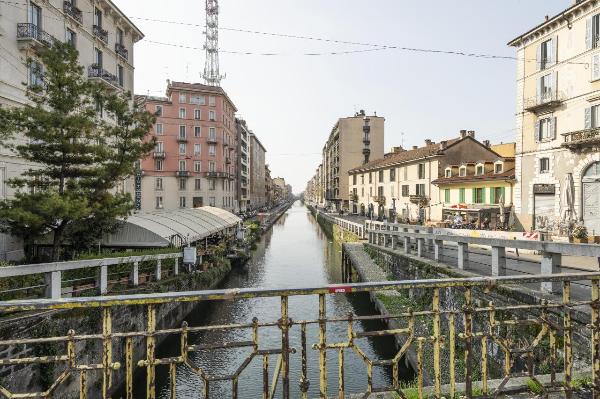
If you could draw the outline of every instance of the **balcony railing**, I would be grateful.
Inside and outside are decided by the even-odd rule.
[[[93,25],[93,32],[94,36],[98,37],[99,39],[105,43],[108,43],[108,31],[97,25]]]
[[[164,159],[166,155],[164,151],[155,151],[153,154],[153,158],[158,159]]]
[[[128,51],[126,47],[122,44],[118,43],[115,43],[115,51],[117,55],[118,55],[126,60],[128,59]]]
[[[208,171],[210,172],[205,172],[205,177],[210,178],[229,178],[229,173],[225,172],[224,172]]]
[[[41,46],[45,46],[50,47],[57,41],[53,36],[42,30],[36,25],[31,23],[17,23],[17,40],[20,42],[32,41]]]
[[[186,170],[178,170],[180,171],[176,171],[176,176],[179,177],[189,177],[191,174],[191,172]]]
[[[208,142],[206,143],[213,144],[217,144],[217,142],[218,142],[216,137],[208,137],[206,141]]]
[[[562,146],[568,148],[573,149],[577,149],[582,148],[587,146],[591,146],[600,144],[600,127],[595,128],[587,129],[562,134],[565,140]]]
[[[557,107],[562,104],[566,97],[562,92],[555,90],[550,90],[542,93],[541,95],[524,100],[524,109],[527,111],[536,113],[549,110]]]
[[[188,141],[187,136],[183,136],[179,135],[177,138],[177,141],[183,143],[187,142]]]
[[[114,87],[120,87],[119,80],[117,76],[103,69],[101,65],[93,64],[88,69],[88,78],[101,80],[101,81],[109,84]]]
[[[83,22],[82,17],[82,12],[79,8],[75,7],[71,1],[64,1],[63,4],[63,10],[65,14],[80,24],[84,23]]]
[[[427,195],[423,194],[417,194],[415,195],[410,195],[409,198],[410,202],[419,205],[424,205],[428,203],[429,203],[430,198]]]

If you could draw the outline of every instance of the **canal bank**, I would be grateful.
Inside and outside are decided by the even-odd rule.
[[[245,267],[233,270],[220,287],[228,289],[251,287],[271,288],[304,287],[342,282],[341,263],[341,245],[326,234],[308,210],[297,202],[287,211],[259,241],[252,257]],[[190,326],[207,326],[251,323],[254,317],[260,322],[277,321],[281,305],[276,298],[252,298],[233,302],[223,301],[208,304],[197,309],[186,318]],[[238,382],[241,398],[262,397],[262,365],[258,358],[244,365],[249,348],[228,348],[223,350],[194,352],[191,361],[199,368],[216,377],[231,374],[243,366]],[[327,316],[370,315],[375,312],[367,295],[330,295],[326,297]],[[319,341],[317,325],[310,325],[307,329],[308,356],[307,361],[308,397],[317,397],[319,393],[319,352],[309,348]],[[363,359],[348,351],[345,361],[347,375],[346,388],[351,392],[363,392],[365,386],[367,366]],[[177,398],[197,398],[203,387],[201,378],[188,367],[177,367],[176,376]],[[189,342],[197,345],[234,343],[251,338],[245,332],[233,329],[194,334]],[[289,304],[290,317],[295,321],[315,319],[318,315],[318,300],[314,297],[290,297]],[[373,359],[393,357],[396,351],[393,339],[388,337],[379,337],[374,339],[361,340],[361,348],[368,357]],[[290,356],[290,379],[291,397],[299,397],[301,393],[298,383],[301,377],[301,356],[296,352]],[[281,331],[275,326],[260,334],[261,347],[271,348],[281,347]],[[157,368],[157,398],[169,398],[169,369]],[[328,342],[344,342],[347,338],[346,324],[328,325],[327,336]],[[330,392],[336,392],[338,378],[335,351],[329,354],[328,380]],[[177,356],[179,342],[177,337],[171,337],[160,346],[158,352],[160,357]],[[230,383],[211,383],[211,397],[231,397]],[[382,367],[375,367],[373,374],[373,382],[376,386],[389,384],[390,373]],[[380,321],[356,321],[356,331],[364,331],[382,329]],[[298,349],[301,343],[300,330],[295,324],[290,331],[290,346]],[[135,387],[145,387],[144,376],[142,371],[137,377]],[[269,366],[269,375],[273,376],[275,359]],[[135,397],[144,398],[144,390],[138,390]]]

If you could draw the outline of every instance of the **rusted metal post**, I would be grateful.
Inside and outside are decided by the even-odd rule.
[[[46,292],[45,297],[52,299],[61,299],[61,271],[53,271],[44,274],[46,287]]]
[[[473,349],[472,345],[473,337],[472,333],[473,323],[472,295],[472,291],[470,287],[465,288],[464,296],[465,302],[463,307],[464,321],[465,350],[464,354],[465,358],[465,391],[467,397],[470,398],[473,396],[472,383],[472,363]]]
[[[573,361],[572,344],[572,337],[573,331],[570,302],[571,304],[571,286],[569,281],[563,281],[563,298],[564,336],[564,381],[565,391],[567,398],[571,398]]]
[[[458,242],[457,244],[458,258],[458,268],[462,270],[466,269],[467,268],[468,260],[468,244],[466,243]]]
[[[307,376],[307,340],[306,323],[302,323],[301,326],[301,376],[299,384],[300,389],[301,393],[303,399],[308,399],[308,391],[310,383]]]
[[[327,397],[327,376],[327,367],[326,344],[326,299],[325,294],[319,294],[319,357],[320,379],[320,394],[321,398],[326,399]]]
[[[592,376],[594,395],[595,398],[600,397],[600,313],[600,298],[599,279],[593,279],[591,287],[591,324],[592,332],[591,336],[592,370]]]
[[[338,357],[338,398],[341,399],[345,399],[345,395],[344,374],[344,348],[339,348]]]
[[[505,247],[501,247],[493,246],[492,249],[492,276],[502,276],[506,275],[506,254]]]
[[[113,368],[112,359],[112,325],[111,308],[103,308],[103,321],[102,325],[103,329],[102,334],[103,338],[102,365],[103,378],[102,379],[102,398],[108,398],[112,384],[112,366]]]
[[[549,275],[556,274],[560,273],[560,265],[562,258],[561,254],[555,253],[543,252],[541,262],[541,275]],[[541,291],[551,293],[556,293],[560,292],[560,282],[553,282],[550,281],[546,282],[541,282]]]
[[[133,338],[131,337],[126,338],[125,353],[125,390],[126,392],[125,399],[133,399],[133,374],[134,370],[133,357]]]
[[[156,340],[154,335],[156,328],[156,310],[154,305],[147,305],[147,325],[146,329],[147,333],[146,342],[146,361],[144,362],[146,367],[146,393],[147,399],[155,399],[156,395],[155,388],[155,360]]]
[[[282,370],[283,374],[282,379],[282,394],[284,399],[289,398],[289,331],[288,304],[288,296],[281,296],[281,331],[282,353]]]
[[[441,391],[441,366],[441,331],[440,308],[440,292],[438,288],[433,290],[432,306],[433,316],[433,352],[434,374],[434,380],[435,394],[437,398],[442,398]]]

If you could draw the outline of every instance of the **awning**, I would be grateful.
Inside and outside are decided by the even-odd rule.
[[[111,247],[156,247],[181,246],[189,242],[193,243],[215,234],[237,226],[243,220],[229,212],[219,208],[206,206],[198,208],[191,208],[135,214],[127,218],[125,223],[119,231],[104,238],[102,245]]]

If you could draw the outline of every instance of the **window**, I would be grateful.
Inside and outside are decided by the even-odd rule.
[[[490,189],[490,197],[491,195],[490,202],[493,204],[505,203],[504,194],[504,187],[495,187]]]
[[[214,207],[216,203],[215,197],[209,197],[209,206],[210,206]]]
[[[201,179],[195,179],[194,184],[194,190],[199,191],[197,190],[201,190]]]
[[[201,172],[201,162],[199,161],[195,161],[194,164],[194,172],[199,173],[197,172]]]
[[[395,181],[396,177],[396,170],[395,168],[391,168],[390,171],[390,181],[393,182]]]
[[[187,169],[186,165],[186,161],[184,160],[179,160],[179,171],[186,171]]]
[[[156,196],[156,208],[158,209],[162,209],[163,207],[163,198],[162,196],[158,196],[157,198]]]
[[[190,103],[192,104],[201,105],[205,105],[205,96],[201,95],[191,95],[190,99]]]
[[[543,70],[555,63],[555,45],[554,40],[550,39],[540,44],[538,51],[537,57],[538,67],[539,70]]]
[[[76,33],[70,29],[67,28],[66,31],[66,35],[65,39],[66,43],[67,43],[76,48]]]
[[[37,61],[33,60],[29,63],[29,78],[31,87],[42,86],[43,84],[43,68],[41,63]]]
[[[535,126],[536,132],[536,141],[544,141],[553,140],[555,137],[556,127],[555,118],[550,117],[548,118],[539,119]]]
[[[380,197],[384,197],[384,188],[383,186],[379,186],[378,189],[378,196]]]
[[[539,162],[540,168],[540,173],[549,173],[550,169],[550,162],[549,158],[540,158]]]
[[[163,161],[159,159],[155,160],[155,170],[158,171],[162,171],[163,169]]]
[[[197,137],[201,137],[201,127],[199,126],[195,126],[194,129],[194,137],[199,138]]]
[[[211,179],[207,182],[209,182],[209,190],[214,191],[216,188],[216,180],[212,179]]]
[[[214,140],[216,140],[216,128],[212,127],[210,127],[209,130],[209,139]]]
[[[156,105],[155,110],[155,115],[158,116],[162,116],[162,113],[163,109],[162,105]]]
[[[199,109],[195,109],[194,112],[194,119],[199,120],[201,119],[201,110]]]
[[[200,155],[201,153],[201,145],[199,144],[194,144],[194,154],[196,155]]]
[[[592,81],[599,80],[600,78],[600,53],[596,53],[591,56],[592,57],[591,62],[591,79]]]
[[[592,17],[586,21],[586,45],[587,49],[597,48],[600,38],[600,13]]]
[[[495,174],[499,174],[503,172],[503,164],[502,162],[498,162],[494,164],[494,172]]]
[[[164,143],[162,142],[156,142],[155,151],[155,152],[159,153],[163,153],[164,151]]]
[[[94,25],[99,26],[97,27],[102,27],[102,12],[100,9],[96,8],[94,10]]]
[[[103,65],[103,55],[102,51],[96,48],[95,49],[94,56],[95,66],[94,64],[96,70],[102,69]]]
[[[209,121],[213,121],[213,123],[216,119],[215,118],[215,111],[211,111],[213,110],[209,111]]]
[[[419,196],[424,196],[425,194],[425,184],[417,184],[416,187],[416,195]]]
[[[373,183],[372,182],[372,174],[373,173],[369,172],[369,184]]]
[[[466,166],[461,166],[459,169],[459,176],[462,177],[466,176]]]
[[[465,203],[465,188],[459,188],[459,203]]]
[[[186,126],[182,125],[180,125],[179,130],[179,138],[181,139],[185,139],[186,137]]]
[[[362,174],[361,177],[361,184],[365,185],[364,184],[365,180],[364,179],[364,174]]]
[[[215,172],[216,170],[216,165],[214,161],[209,161],[209,172]]]
[[[179,190],[186,190],[186,185],[187,179],[183,178],[179,178],[181,179],[178,179],[178,184]]]
[[[352,178],[353,181],[353,185],[356,185],[357,183],[357,175],[353,175]]]
[[[216,146],[214,144],[210,144],[208,148],[208,151],[209,155],[213,156],[216,155]]]
[[[122,45],[123,45],[124,39],[124,34],[122,29],[118,28],[117,27],[116,34],[116,43]]]
[[[585,128],[588,129],[596,128],[600,127],[600,104],[585,109]]]
[[[384,180],[384,171],[382,170],[378,172],[378,180],[381,184]]]
[[[162,135],[163,133],[163,125],[158,123],[155,126],[155,131],[157,135]]]
[[[186,118],[186,109],[184,108],[180,108],[179,111],[179,118],[183,118],[182,119]]]
[[[42,12],[41,8],[37,5],[33,3],[30,3],[29,14],[30,23],[35,26],[38,30],[42,29]]]
[[[180,143],[179,146],[179,154],[181,155],[185,155],[186,153],[186,144],[184,143]]]
[[[408,197],[409,195],[409,185],[402,185],[401,192],[402,193],[402,197]]]
[[[554,100],[554,73],[549,73],[539,78],[537,91],[538,103],[542,103]]]
[[[209,106],[216,106],[216,100],[214,96],[209,96]]]
[[[446,168],[445,171],[445,177],[448,178],[452,176],[452,173],[451,168]]]
[[[158,190],[163,190],[163,182],[162,178],[156,178],[155,181],[155,189]]]
[[[477,165],[476,168],[476,170],[475,174],[478,175],[483,175],[484,173],[484,165]]]
[[[423,163],[419,164],[418,165],[418,178],[421,179],[425,179],[425,164]]]
[[[445,189],[444,192],[444,202],[446,203],[450,203],[450,189]]]
[[[124,70],[123,66],[119,65],[117,65],[117,74],[118,82],[120,86],[124,86]]]
[[[179,207],[181,208],[185,208],[186,206],[186,197],[180,197],[179,200]]]
[[[473,191],[473,203],[476,204],[481,204],[485,203],[485,189],[483,188],[475,188],[471,191]]]
[[[185,93],[180,93],[179,96],[179,103],[183,103],[182,104],[186,103],[186,99],[187,97]]]

